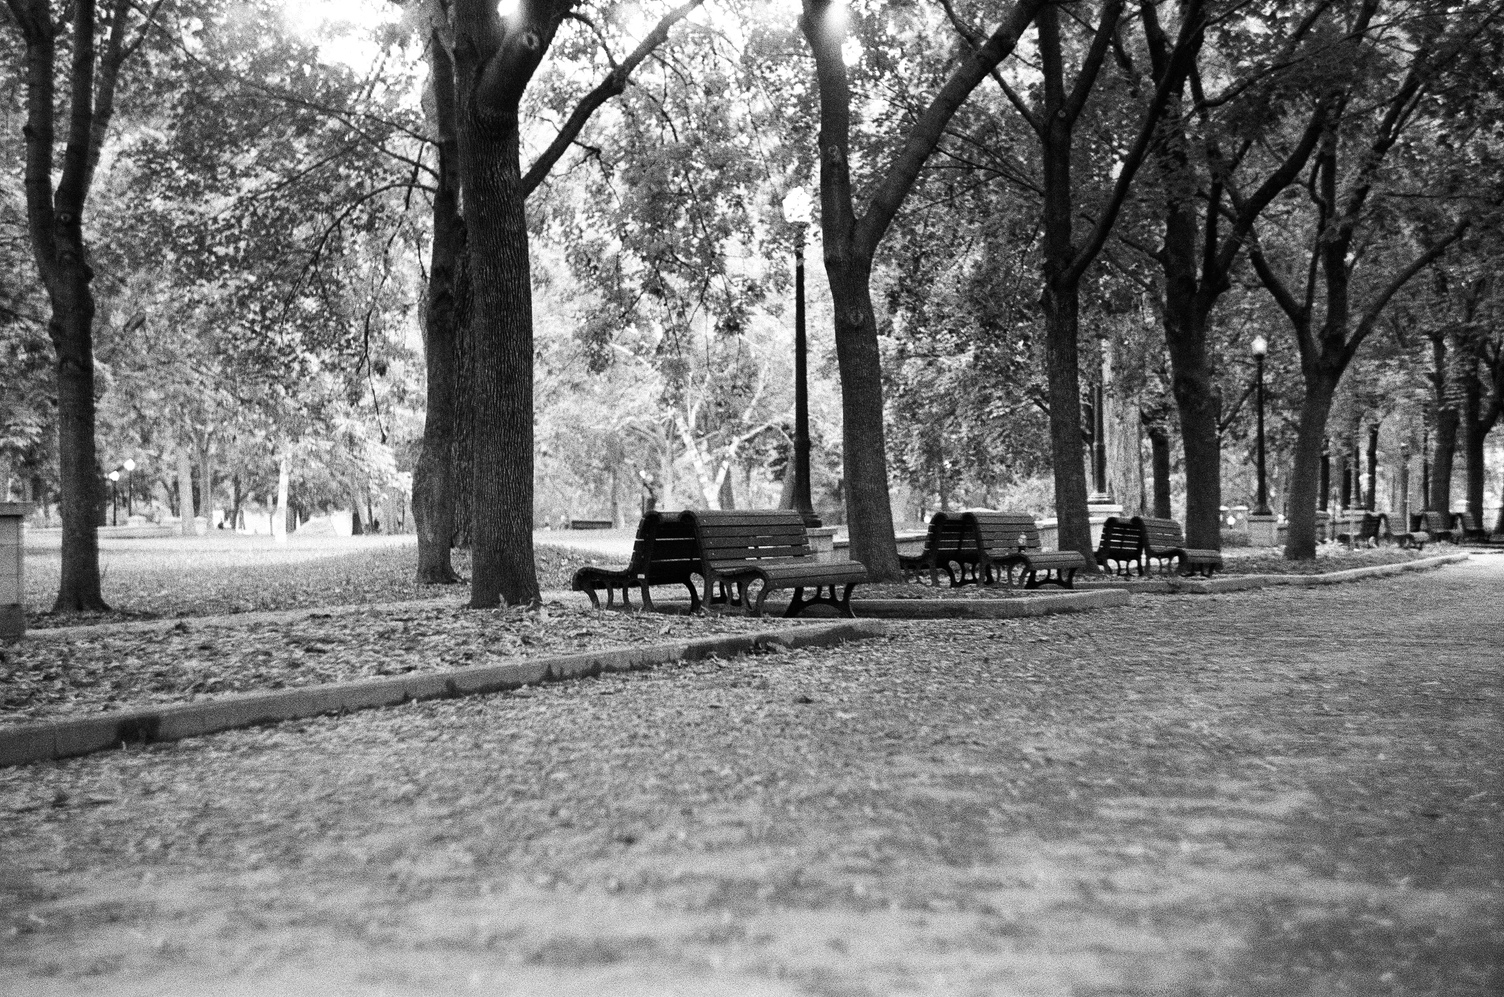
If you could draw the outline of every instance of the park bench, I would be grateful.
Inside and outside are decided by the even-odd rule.
[[[1117,517],[1110,517],[1105,523],[1096,553],[1098,564],[1105,569],[1110,561],[1119,563],[1122,574],[1127,572],[1127,566],[1136,562],[1140,576],[1145,575],[1150,561],[1175,562],[1180,574],[1199,574],[1208,577],[1224,563],[1220,552],[1212,549],[1186,548],[1181,526],[1176,520],[1144,517],[1134,517],[1126,522]]]
[[[1488,531],[1482,528],[1470,512],[1464,511],[1456,514],[1453,521],[1453,535],[1458,541],[1473,544],[1489,544],[1493,542]]]
[[[571,519],[567,522],[569,530],[606,530],[614,528],[615,523],[611,520]]]
[[[1364,512],[1356,534],[1340,533],[1336,536],[1336,540],[1341,543],[1366,544],[1375,544],[1393,539],[1389,525],[1388,515],[1380,513]]]
[[[1163,562],[1176,561],[1180,574],[1200,574],[1207,577],[1223,565],[1222,555],[1215,549],[1186,548],[1182,528],[1176,520],[1144,517],[1133,517],[1132,523],[1138,524],[1142,531],[1144,543],[1143,550],[1147,559]]]
[[[1086,559],[1077,551],[1043,551],[1037,524],[1029,514],[984,511],[962,513],[961,519],[965,532],[974,540],[984,581],[991,583],[1005,580],[1010,587],[1022,580],[1025,588],[1034,589],[1044,584],[1053,584],[1063,588],[1072,588],[1076,572],[1088,566]]]
[[[651,512],[642,517],[638,527],[630,562],[623,570],[589,566],[577,569],[571,584],[572,590],[585,592],[596,610],[601,608],[596,589],[604,589],[607,596],[606,609],[614,608],[616,591],[620,590],[623,609],[631,609],[629,594],[631,588],[639,587],[644,610],[653,611],[650,590],[652,585],[683,584],[689,591],[692,613],[700,608],[701,600],[694,583],[694,576],[700,573],[700,556],[692,524],[684,522],[677,513]]]
[[[969,552],[965,549],[968,538],[961,519],[946,512],[937,512],[930,520],[922,553],[915,555],[899,555],[900,567],[906,580],[916,580],[921,573],[928,572],[932,585],[938,586],[938,571],[945,570],[952,588],[965,584],[967,565],[972,567],[974,581],[977,553],[974,544]]]
[[[1400,539],[1400,546],[1423,548],[1428,541],[1453,541],[1454,537],[1451,518],[1447,512],[1435,510],[1426,510],[1411,516],[1411,530]]]
[[[746,510],[684,511],[680,520],[692,526],[697,543],[706,604],[723,600],[728,589],[734,593],[729,602],[743,606],[748,615],[761,615],[766,597],[773,591],[791,588],[795,591],[783,616],[794,617],[813,604],[829,605],[846,617],[853,617],[849,597],[854,586],[867,580],[866,568],[858,561],[818,561],[809,546],[804,520],[798,511]],[[754,604],[749,595],[755,583],[762,584]],[[722,598],[712,600],[713,586],[722,585]],[[814,598],[804,598],[806,588],[814,589]]]
[[[1098,566],[1107,571],[1111,561],[1118,565],[1110,570],[1115,574],[1129,574],[1129,566],[1136,564],[1140,575],[1144,574],[1143,543],[1142,531],[1129,520],[1118,517],[1108,517],[1104,523],[1095,556]]]

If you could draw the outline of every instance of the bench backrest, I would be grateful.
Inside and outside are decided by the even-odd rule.
[[[962,514],[962,521],[981,549],[998,556],[1039,551],[1041,547],[1039,529],[1032,516],[1027,514],[985,511],[975,511]]]
[[[1377,514],[1369,512],[1364,512],[1359,534],[1359,539],[1376,539],[1380,536],[1389,534],[1387,515],[1383,514]]]
[[[1155,550],[1173,548],[1182,548],[1186,545],[1181,525],[1176,520],[1144,517],[1134,517],[1130,523],[1137,524],[1143,543],[1147,549]]]
[[[1454,528],[1461,531],[1465,534],[1470,534],[1478,532],[1478,527],[1470,512],[1459,512],[1454,518]]]
[[[968,536],[965,524],[960,516],[946,512],[937,512],[932,517],[929,524],[925,542],[925,552],[938,554],[955,553],[967,546]]]
[[[700,569],[700,551],[692,523],[685,522],[680,512],[649,512],[640,521],[629,568],[634,573],[643,575],[651,582],[656,579],[677,580]]]
[[[1119,517],[1108,517],[1103,525],[1097,550],[1098,554],[1111,555],[1128,554],[1133,556],[1127,559],[1134,560],[1143,543],[1143,532],[1136,521],[1125,520]]]
[[[681,521],[691,525],[697,538],[701,557],[706,567],[712,569],[719,563],[772,558],[813,557],[802,516],[797,510],[693,510],[682,513]]]
[[[1449,533],[1452,529],[1448,513],[1436,510],[1425,510],[1420,513],[1422,530],[1429,533],[1436,534]]]

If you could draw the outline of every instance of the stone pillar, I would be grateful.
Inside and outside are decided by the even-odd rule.
[[[1269,547],[1277,545],[1277,531],[1278,517],[1272,514],[1264,515],[1250,514],[1246,521],[1250,545],[1256,547]]]
[[[817,560],[822,561],[831,561],[836,559],[833,543],[833,539],[836,532],[836,527],[807,527],[806,532],[809,545]]]
[[[23,517],[31,510],[28,503],[0,502],[0,640],[19,639],[25,631],[22,526]]]

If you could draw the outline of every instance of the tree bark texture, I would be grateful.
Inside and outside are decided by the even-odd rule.
[[[461,326],[456,297],[457,264],[464,251],[464,231],[459,205],[458,142],[456,132],[453,63],[437,31],[430,39],[431,96],[435,119],[431,122],[437,154],[437,186],[433,203],[433,230],[426,304],[423,327],[426,371],[426,404],[422,444],[414,475],[412,503],[418,542],[417,582],[424,584],[453,584],[461,580],[452,567],[451,550],[455,541],[455,422],[457,415],[457,339]]]
[[[102,54],[96,47],[96,4],[90,0],[79,0],[63,9],[72,17],[68,73],[56,72],[57,40],[62,31],[47,0],[8,0],[12,20],[25,42],[26,122],[24,126],[27,229],[36,266],[47,293],[51,312],[47,327],[56,358],[62,534],[60,586],[52,611],[59,613],[103,610],[96,529],[103,484],[97,469],[92,325],[95,313],[91,268],[83,235],[83,216],[99,153],[113,113],[116,86],[125,51],[126,0],[112,0],[108,39]],[[53,188],[57,106],[56,84],[61,79],[68,87],[68,120],[61,175]]]
[[[1289,559],[1311,559],[1315,557],[1316,543],[1315,512],[1320,481],[1321,457],[1327,422],[1340,373],[1336,371],[1325,376],[1307,377],[1305,394],[1302,401],[1295,453],[1291,471],[1288,502],[1290,511],[1285,556]],[[1299,510],[1308,510],[1308,515],[1298,515]]]
[[[875,318],[870,299],[870,260],[834,257],[827,251],[826,264],[835,312],[835,345],[842,386],[843,454],[851,558],[865,565],[872,581],[901,579],[888,485],[880,359]]]
[[[539,600],[533,544],[533,337],[529,246],[520,162],[519,107],[523,91],[545,53],[564,11],[542,3],[536,11],[523,8],[503,22],[492,5],[476,0],[456,2],[456,77],[458,153],[464,187],[463,207],[470,281],[470,344],[473,348],[473,378],[468,395],[473,419],[473,480],[471,490],[472,577],[470,606],[535,605]]]
[[[1171,461],[1171,443],[1168,430],[1163,424],[1155,423],[1148,426],[1147,431],[1150,440],[1153,489],[1153,516],[1157,518],[1172,518],[1170,475]]]
[[[1450,514],[1453,471],[1461,421],[1460,413],[1455,406],[1449,404],[1437,410],[1435,418],[1435,430],[1430,481],[1430,491],[1427,497],[1427,509]]]
[[[193,468],[191,458],[186,449],[180,449],[177,458],[177,484],[179,519],[179,531],[182,536],[196,536],[195,521],[195,511],[192,487]]]

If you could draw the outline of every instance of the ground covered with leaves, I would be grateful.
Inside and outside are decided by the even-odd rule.
[[[770,621],[738,615],[691,617],[598,612],[554,603],[535,610],[473,611],[456,606],[413,603],[360,612],[298,614],[286,619],[202,622],[185,620],[152,628],[98,626],[48,634],[0,647],[0,726],[143,706],[381,676],[445,670],[517,659],[769,629]]]
[[[101,541],[102,590],[112,613],[56,616],[49,612],[60,581],[60,553],[55,545],[28,545],[24,569],[28,628],[148,619],[175,618],[427,599],[462,595],[461,586],[420,585],[415,581],[416,539],[412,535],[291,538],[283,545],[266,536],[214,535],[192,538],[109,539]],[[577,548],[541,543],[536,546],[539,583],[544,590],[567,589],[576,569],[602,558]],[[469,578],[469,551],[455,550],[452,557],[457,573]]]
[[[193,994],[930,995],[1495,995],[1504,981],[1504,690],[1497,658],[1504,557],[1483,556],[1441,570],[1313,590],[1278,588],[1216,596],[1161,595],[1089,614],[1014,621],[890,622],[890,637],[829,650],[785,652],[271,726],[0,773],[0,992],[81,995]]]

